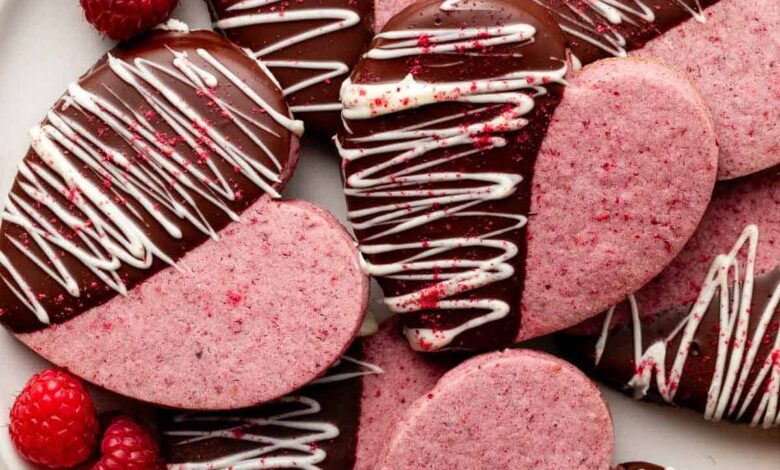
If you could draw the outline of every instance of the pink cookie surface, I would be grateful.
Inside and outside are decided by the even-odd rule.
[[[543,353],[526,350],[508,350],[503,352],[492,353],[467,361],[446,374],[429,393],[419,398],[405,413],[393,431],[377,463],[376,470],[480,468],[509,468],[517,470],[609,470],[614,444],[614,435],[609,411],[598,390],[582,373],[568,363]]]
[[[430,391],[448,368],[448,359],[444,357],[424,355],[411,351],[405,339],[402,335],[397,321],[392,321],[377,334],[363,340],[364,361],[380,365],[384,371],[382,374],[364,377],[361,407],[361,415],[358,433],[355,466],[355,470],[371,470],[375,468],[377,456],[388,438],[388,434],[394,425],[400,420],[404,413],[417,399]]]
[[[45,358],[102,387],[140,400],[164,406],[197,409],[224,409],[244,407],[276,398],[297,389],[325,372],[344,352],[356,334],[362,320],[368,297],[368,281],[360,268],[354,241],[330,214],[304,201],[275,202],[263,197],[242,214],[242,222],[229,225],[221,232],[221,241],[205,243],[186,254],[180,263],[187,270],[186,274],[169,267],[132,289],[126,297],[117,297],[62,324],[35,332],[16,335],[19,339]]]
[[[780,62],[780,3],[776,0],[722,0],[705,10],[706,24],[689,20],[652,41],[633,54],[657,59],[685,73],[704,97],[713,117],[720,145],[719,179],[728,179],[748,174],[780,163],[780,76],[777,72]]]
[[[657,59],[684,73],[703,95],[715,122],[720,148],[719,179],[729,179],[749,174],[780,163],[780,108],[776,104],[780,97],[780,79],[776,71],[780,63],[780,35],[775,34],[780,27],[780,3],[775,0],[721,0],[705,10],[706,21],[702,23],[692,17],[631,53],[638,56]],[[414,0],[381,0],[376,3],[375,30],[379,30],[395,14]]]
[[[718,150],[711,120],[699,96],[691,85],[672,71],[654,62],[637,59],[608,59],[589,66],[571,80],[551,122],[536,164],[528,231],[528,252],[519,339],[528,339],[568,327],[600,312],[639,289],[662,270],[677,254],[695,230],[710,198],[716,175]]]
[[[675,306],[690,304],[696,300],[710,266],[717,255],[728,252],[748,225],[755,224],[759,233],[756,264],[756,275],[760,275],[780,266],[780,167],[735,180],[718,184],[712,202],[696,232],[679,256],[657,277],[636,294],[640,307],[640,315],[649,316]]]
[[[636,293],[636,297],[640,317],[649,318],[675,307],[695,302],[701,290],[709,269],[716,256],[728,252],[748,225],[755,224],[758,228],[758,242],[756,258],[756,276],[764,274],[780,266],[780,166],[735,180],[722,182],[717,185],[712,201],[699,227],[684,249],[661,274]],[[586,334],[598,332],[603,324],[603,317],[575,326],[570,332]],[[616,314],[613,321],[617,323],[629,320]]]

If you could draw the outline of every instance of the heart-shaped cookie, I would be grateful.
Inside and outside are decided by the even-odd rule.
[[[274,202],[296,164],[301,123],[292,119],[281,92],[267,72],[242,50],[212,32],[159,31],[110,51],[58,101],[41,124],[32,130],[32,147],[23,161],[4,210],[0,246],[0,302],[3,324],[40,355],[96,384],[137,399],[172,407],[225,408],[245,406],[278,397],[316,378],[343,353],[357,331],[367,302],[367,280],[360,271],[353,241],[332,216],[305,202]]]
[[[717,167],[717,148],[711,122],[698,94],[687,82],[658,64],[640,60],[607,61],[583,70],[566,85],[565,39],[554,20],[534,2],[438,2],[431,0],[413,4],[387,23],[342,89],[345,130],[337,141],[343,161],[349,216],[365,257],[368,272],[378,278],[391,309],[403,316],[411,346],[420,350],[493,348],[560,329],[593,315],[637,289],[662,270],[692,234],[709,199]]]

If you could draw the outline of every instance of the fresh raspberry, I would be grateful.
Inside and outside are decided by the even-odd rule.
[[[62,468],[71,467],[85,461],[94,450],[100,429],[92,399],[82,384],[74,377],[60,370],[48,369],[33,376],[16,399],[10,413],[9,431],[13,443],[20,454],[26,459],[50,468]]]
[[[106,430],[101,445],[102,456],[94,466],[92,470],[157,470],[163,468],[160,457],[159,446],[149,431],[128,417],[120,415],[114,418]]]
[[[167,20],[177,5],[178,0],[80,0],[87,21],[97,30],[110,38],[118,40],[124,40],[149,29]]]

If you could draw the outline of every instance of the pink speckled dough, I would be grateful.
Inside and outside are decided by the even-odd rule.
[[[643,49],[633,52],[638,55],[656,58],[685,73],[703,95],[713,117],[721,149],[719,179],[727,179],[748,174],[780,163],[780,62],[780,2],[776,0],[722,0],[705,10],[707,20],[704,25],[690,19],[647,44]]]
[[[718,184],[712,201],[698,229],[678,257],[658,276],[636,293],[640,316],[651,317],[670,308],[693,303],[698,296],[707,273],[715,257],[730,250],[747,225],[754,224],[759,227],[759,241],[756,262],[756,276],[780,267],[780,166],[749,176]],[[602,327],[603,319],[595,319],[572,329],[572,333],[593,333]],[[616,315],[614,322],[626,321]]]
[[[580,372],[568,363],[543,353],[526,350],[506,350],[477,357],[462,364],[445,375],[431,391],[417,400],[406,412],[394,430],[380,456],[376,470],[444,470],[474,468],[526,470],[609,470],[614,445],[614,435],[609,411],[597,388]]]
[[[710,266],[718,254],[727,253],[735,243],[746,226],[753,224],[758,225],[758,253],[756,259],[756,276],[780,267],[780,167],[735,180],[718,184],[715,195],[699,228],[680,254],[661,274],[636,294],[641,316],[651,316],[670,308],[695,302]]]
[[[711,264],[717,255],[729,251],[747,225],[756,224],[759,229],[759,242],[755,273],[759,275],[780,266],[780,167],[736,180],[721,183],[717,186],[712,202],[695,234],[677,258],[657,277],[637,293],[641,314],[648,316],[675,306],[688,304],[695,301]]]
[[[448,368],[445,358],[418,354],[409,349],[407,341],[401,334],[398,323],[394,319],[376,335],[363,340],[364,360],[370,363],[379,364],[384,369],[384,374],[365,376],[363,383],[361,413],[354,470],[373,470],[379,453],[388,438],[388,432],[401,418],[406,410],[420,397],[432,389]]]
[[[531,215],[528,225],[528,251],[520,339],[535,337],[568,327],[600,312],[634,292],[660,272],[675,256],[693,233],[709,201],[716,176],[718,151],[711,121],[699,96],[689,83],[670,70],[654,62],[636,59],[610,59],[588,66],[572,79],[552,120],[537,161],[532,193]]]
[[[683,72],[702,94],[712,114],[721,148],[720,157],[719,179],[728,179],[748,174],[780,163],[780,84],[780,76],[777,71],[780,63],[780,4],[777,0],[721,0],[705,10],[706,23],[702,24],[691,18],[630,54],[638,56],[655,58]],[[379,31],[392,16],[415,0],[380,0],[376,4],[375,30]]]
[[[262,198],[242,214],[242,222],[229,225],[218,242],[207,242],[188,253],[180,262],[192,274],[183,274],[170,267],[132,289],[127,297],[118,297],[61,325],[17,337],[45,358],[102,387],[140,400],[165,406],[195,409],[223,409],[244,407],[285,395],[322,374],[345,351],[360,326],[368,299],[368,281],[360,268],[354,241],[330,214],[304,201],[277,202]]]

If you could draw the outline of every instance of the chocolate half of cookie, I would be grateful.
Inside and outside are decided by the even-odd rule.
[[[306,123],[307,129],[331,137],[341,128],[340,115],[341,106],[338,99],[341,84],[371,40],[371,23],[373,19],[373,0],[298,0],[294,1],[272,0],[208,0],[215,27],[238,45],[249,50],[251,55],[265,64],[277,79],[294,115]]]
[[[368,272],[379,279],[392,310],[404,314],[412,346],[420,350],[436,350],[444,347],[477,349],[512,343],[518,331],[525,253],[525,234],[534,161],[554,109],[559,101],[566,67],[563,35],[545,11],[528,1],[493,0],[473,8],[427,0],[405,10],[386,25],[342,89],[343,116],[346,130],[336,139],[344,162],[346,192],[352,225],[361,244]]]
[[[564,35],[548,12],[532,1],[495,1],[416,2],[387,23],[342,88],[344,130],[336,141],[343,161],[349,217],[364,256],[366,272],[377,278],[391,310],[403,316],[409,341],[416,350],[490,349],[571,326],[605,309],[656,276],[691,236],[709,199],[716,174],[717,144],[708,112],[694,88],[679,75],[654,62],[635,59],[615,59],[590,66],[562,86],[567,69]]]

